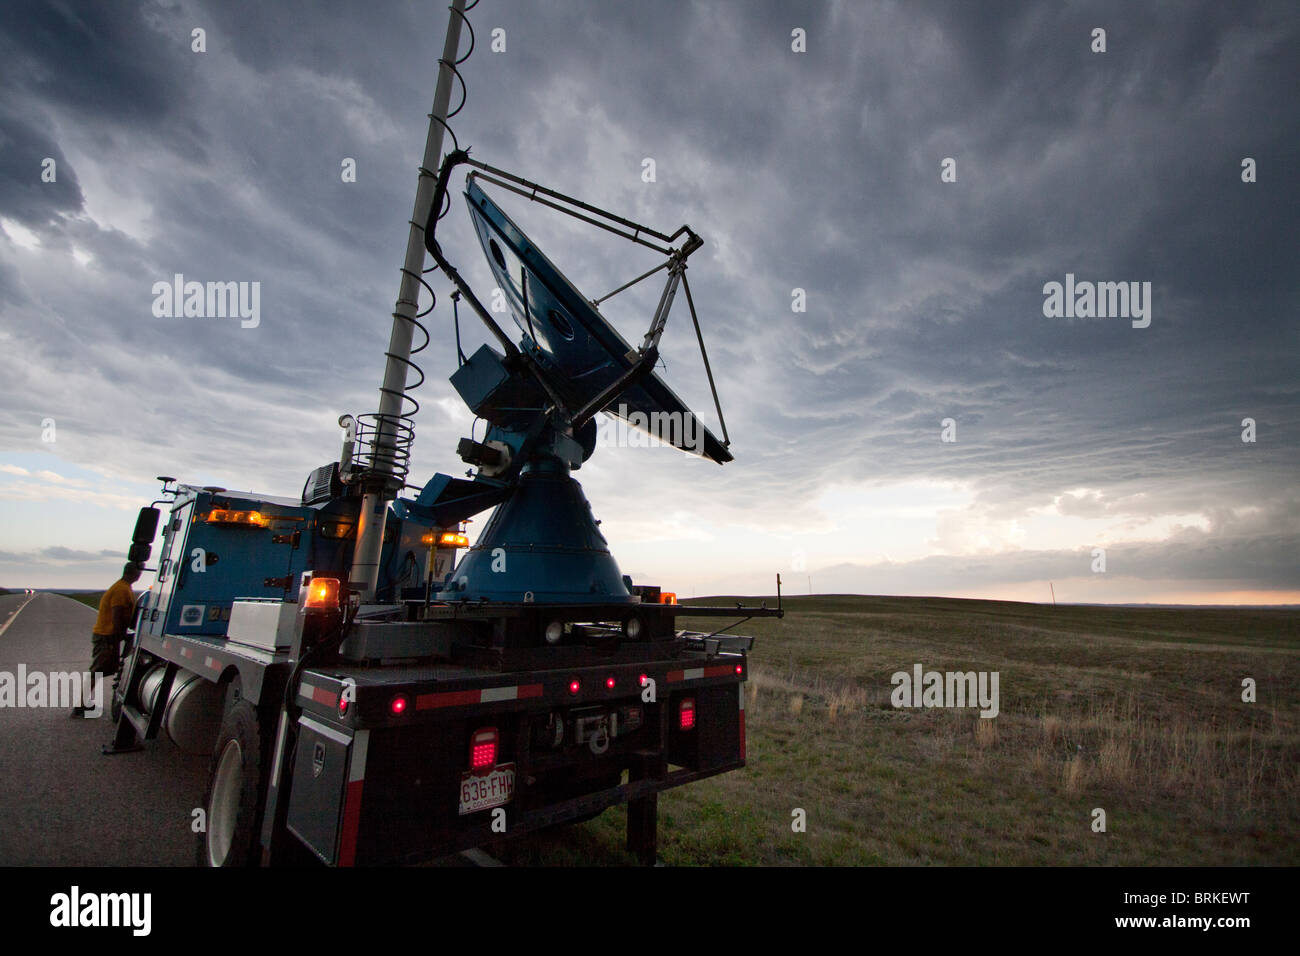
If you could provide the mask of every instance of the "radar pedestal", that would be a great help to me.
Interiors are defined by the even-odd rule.
[[[568,466],[554,457],[542,457],[529,462],[522,470],[514,493],[497,507],[474,547],[460,560],[448,588],[436,594],[438,600],[555,604],[602,604],[635,603],[578,482],[570,476]]]
[[[493,505],[497,506],[482,534],[434,596],[438,602],[602,606],[600,622],[620,620],[634,640],[633,612],[622,608],[641,603],[613,558],[578,482],[569,475],[595,451],[595,417],[603,413],[619,418],[680,450],[720,464],[732,460],[725,434],[721,442],[658,376],[659,344],[678,287],[684,290],[721,421],[721,411],[685,275],[686,260],[703,242],[685,225],[669,236],[470,159],[458,149],[444,159],[425,231],[425,246],[458,293],[452,298],[460,365],[450,381],[475,416],[488,424],[481,440],[466,437],[457,449],[463,461],[478,468],[466,480],[438,474],[407,507],[439,526],[448,526]],[[665,255],[665,261],[597,301],[585,297],[477,184],[477,177]],[[471,218],[500,295],[521,334],[516,345],[442,252],[435,235],[452,170],[463,163],[475,167],[464,192]],[[664,270],[665,285],[641,345],[634,347],[601,315],[597,304]],[[467,358],[461,350],[456,304],[462,297],[502,348],[482,346]],[[663,435],[656,422],[677,422]]]

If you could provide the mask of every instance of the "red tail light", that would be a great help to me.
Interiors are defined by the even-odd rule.
[[[480,728],[472,735],[470,747],[470,763],[472,769],[490,768],[496,766],[498,743],[498,732],[496,727]]]
[[[575,695],[579,693],[581,687],[580,680],[574,679],[569,683],[568,688],[570,693]]]
[[[405,696],[399,694],[391,699],[390,704],[390,711],[392,715],[399,716],[403,714],[408,706],[408,701]]]
[[[679,709],[679,727],[683,730],[691,730],[695,725],[695,704],[694,700],[689,698],[681,701]]]
[[[606,680],[605,684],[608,689],[614,689],[616,685],[616,681],[614,677],[610,675]]]

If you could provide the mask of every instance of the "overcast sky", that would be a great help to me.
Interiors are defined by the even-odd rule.
[[[479,45],[463,68],[469,100],[452,128],[478,158],[670,231],[686,221],[706,240],[689,272],[736,457],[723,468],[664,448],[602,448],[578,475],[624,572],[685,594],[769,590],[778,571],[789,590],[1051,599],[1112,602],[1300,602],[1300,336],[1297,323],[1300,10],[1294,3],[560,2],[483,1],[470,15]],[[155,474],[296,497],[309,470],[339,454],[338,414],[373,411],[447,18],[442,2],[9,2],[0,14],[0,585],[105,587],[118,573],[137,508],[154,498]],[[456,366],[445,282],[437,280],[411,481],[465,469],[453,451],[472,418],[446,380]],[[656,264],[654,256],[503,197],[501,203],[591,297]],[[155,317],[153,285],[180,273],[190,280],[260,282],[260,319]],[[1150,290],[1146,318],[1045,315],[1045,284],[1131,281]],[[660,373],[709,423],[716,418],[686,312],[670,319]],[[491,278],[458,196],[441,234],[444,248],[483,295]],[[638,340],[649,318],[643,295],[608,311],[627,339]],[[467,346],[486,340],[467,318]]]

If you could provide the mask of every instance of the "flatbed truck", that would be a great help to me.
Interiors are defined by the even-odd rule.
[[[312,495],[313,479],[300,502],[164,483],[170,507],[164,524],[157,581],[141,600],[111,707],[118,722],[110,754],[131,751],[164,734],[186,750],[213,754],[195,852],[199,865],[313,863],[343,866],[416,862],[595,815],[615,804],[628,803],[628,849],[647,863],[656,859],[658,793],[745,765],[744,693],[751,639],[676,629],[678,615],[737,617],[780,612],[767,608],[687,607],[654,587],[637,587],[638,604],[439,603],[428,599],[428,577],[445,568],[464,539],[462,530],[431,528],[390,511],[378,602],[362,604],[346,585],[346,568],[328,565],[328,555],[346,555],[358,496]],[[153,505],[141,512],[132,554],[145,558],[161,511]]]

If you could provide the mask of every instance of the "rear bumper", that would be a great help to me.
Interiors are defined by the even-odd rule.
[[[565,686],[561,697],[545,693],[553,678],[539,674],[542,693],[517,694],[504,700],[505,687],[522,688],[530,684],[497,685],[497,700],[459,700],[439,707],[412,708],[409,722],[398,726],[387,720],[375,727],[350,726],[337,719],[338,688],[333,706],[318,690],[307,690],[288,776],[286,829],[330,865],[378,865],[416,862],[570,821],[622,803],[641,800],[668,789],[741,768],[745,763],[743,685],[730,660],[724,670],[677,668],[670,681],[666,671],[654,702],[642,702],[643,724],[598,753],[573,742],[557,749],[536,745],[537,731],[558,713],[624,706],[643,700],[637,696],[574,699]],[[469,741],[476,728],[497,727],[502,746],[496,763],[515,765],[515,787],[509,803],[463,815],[459,812],[462,777],[468,769]],[[689,698],[694,708],[695,725],[685,730],[679,724],[681,702]],[[470,693],[443,689],[426,693]],[[309,674],[307,684],[325,675]]]

